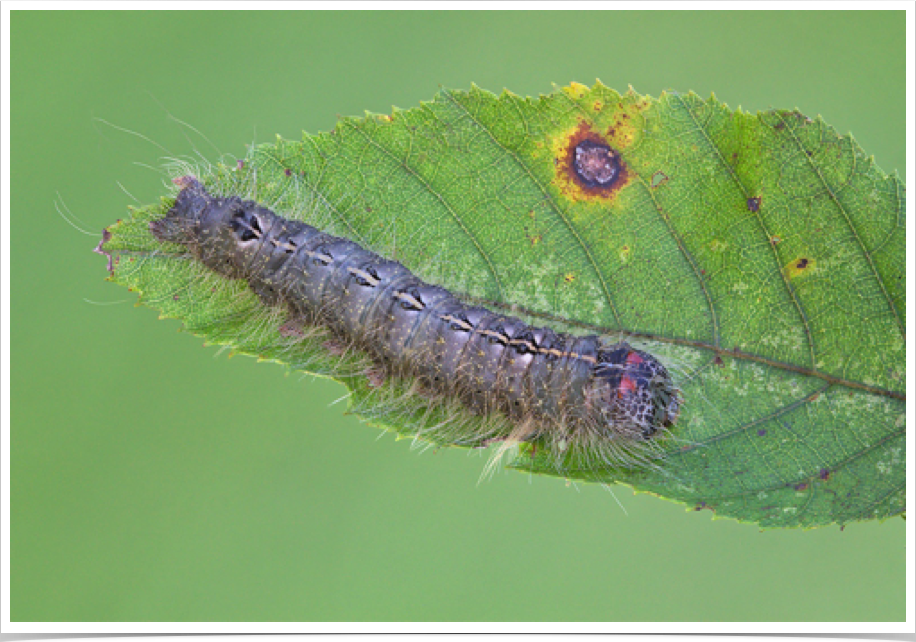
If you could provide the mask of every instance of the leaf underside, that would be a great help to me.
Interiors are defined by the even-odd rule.
[[[717,514],[770,527],[806,527],[893,516],[905,510],[905,199],[902,181],[881,171],[851,137],[791,110],[748,114],[691,94],[665,93],[658,100],[631,92],[621,95],[599,83],[590,89],[577,83],[540,98],[445,90],[419,108],[341,119],[333,132],[252,147],[245,159],[170,168],[173,173],[194,173],[216,190],[243,194],[398,260],[429,282],[443,285],[465,299],[560,330],[621,336],[663,359],[681,389],[686,404],[670,435],[661,442],[666,454],[657,467],[607,468],[585,461],[566,461],[563,477],[626,485]],[[148,233],[147,221],[162,216],[171,202],[166,199],[113,226],[103,249],[113,257],[112,280],[142,293],[141,300],[211,343],[342,381],[352,390],[352,409],[367,420],[410,437],[450,418],[451,408],[429,413],[424,399],[406,393],[406,382],[387,382],[377,389],[359,372],[360,355],[331,355],[323,338],[282,334],[283,313],[263,306],[243,283],[215,277],[186,255],[183,247],[160,244]],[[607,145],[621,158],[622,171],[609,189],[586,185],[575,171],[575,146],[585,140]],[[535,473],[558,474],[542,450],[526,445],[511,466]]]

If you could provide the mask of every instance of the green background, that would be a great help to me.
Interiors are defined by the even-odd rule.
[[[337,116],[416,106],[442,86],[466,90],[470,84],[534,95],[576,80],[657,95],[665,89],[692,90],[750,110],[797,107],[810,117],[819,113],[842,134],[850,131],[885,171],[905,170],[905,12],[587,12],[261,13],[13,13],[11,18],[12,276],[11,613],[12,620],[472,620],[902,621],[905,617],[904,520],[807,531],[762,531],[621,488],[615,491],[625,513],[604,489],[506,472],[478,485],[486,454],[457,451],[419,452],[343,414],[342,385],[285,376],[282,368],[241,357],[228,360],[147,308],[134,308],[135,295],[104,281],[104,259],[90,252],[99,239],[79,234],[55,212],[56,195],[94,233],[124,215],[132,195],[145,204],[164,194],[163,176],[152,169],[167,155],[243,153],[245,144],[331,129]],[[102,123],[97,118],[140,133],[168,151]],[[169,114],[195,126],[210,142],[169,118]]]

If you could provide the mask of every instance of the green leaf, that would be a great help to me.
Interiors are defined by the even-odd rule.
[[[696,96],[667,93],[659,99],[614,91],[600,84],[590,89],[577,83],[535,100],[504,93],[442,91],[433,101],[411,110],[341,120],[333,132],[253,148],[241,164],[173,168],[176,173],[193,172],[214,189],[247,193],[287,216],[297,216],[403,262],[427,281],[442,284],[468,300],[562,330],[623,336],[669,363],[686,403],[656,467],[603,468],[571,455],[562,475],[588,481],[620,483],[723,516],[767,526],[813,526],[892,516],[905,510],[905,262],[904,185],[880,170],[849,136],[842,137],[820,120],[781,110],[751,115]],[[376,388],[359,373],[361,356],[334,354],[322,336],[297,337],[278,330],[285,320],[282,311],[265,308],[244,284],[215,277],[177,247],[157,243],[147,231],[147,221],[164,215],[169,199],[111,227],[103,249],[113,256],[112,280],[142,292],[142,300],[212,343],[343,381],[352,391],[351,408],[372,423],[439,444],[468,444],[465,435],[486,433],[482,420],[409,394],[409,382],[388,382]],[[623,171],[609,190],[585,186],[572,168],[574,146],[585,138],[608,144],[622,159]],[[533,444],[525,447],[512,465],[521,470],[556,475],[554,464]],[[450,420],[451,432],[427,430]]]

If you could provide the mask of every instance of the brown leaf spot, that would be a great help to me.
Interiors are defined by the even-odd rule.
[[[330,354],[334,356],[343,356],[346,352],[346,348],[343,344],[333,340],[328,340],[322,344],[325,349],[327,349]]]
[[[788,264],[784,269],[787,278],[792,279],[803,275],[810,271],[814,267],[815,263],[814,259],[807,257],[799,257]]]
[[[385,374],[381,369],[371,368],[366,373],[368,384],[371,388],[379,388],[383,386],[386,378]]]
[[[286,338],[303,338],[305,334],[301,320],[293,319],[286,322],[279,327],[278,331],[280,335]]]
[[[761,197],[753,197],[748,199],[746,203],[748,210],[752,212],[758,212],[760,208],[761,201]]]
[[[581,184],[591,188],[596,187],[603,188],[612,184],[616,177],[619,170],[619,164],[617,156],[608,145],[590,140],[583,140],[575,147],[571,161],[575,174]]]
[[[567,137],[561,154],[554,160],[558,186],[570,200],[611,200],[619,190],[630,182],[630,175],[627,167],[617,150],[612,147],[606,137],[593,130],[588,122],[582,120],[578,127]]]

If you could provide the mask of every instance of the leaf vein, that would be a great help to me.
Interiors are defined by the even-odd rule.
[[[752,213],[764,235],[767,244],[771,249],[776,265],[776,270],[780,275],[787,291],[796,308],[798,314],[803,325],[809,348],[809,356],[811,367],[816,368],[815,344],[806,313],[787,277],[783,271],[775,245],[769,241],[772,237],[759,212]],[[725,170],[739,190],[743,198],[746,202],[751,196],[747,189],[740,180],[735,171],[726,162],[720,149],[711,138],[703,125],[699,123],[692,111],[680,94],[674,94],[684,108],[710,148],[714,151],[719,163]]]

